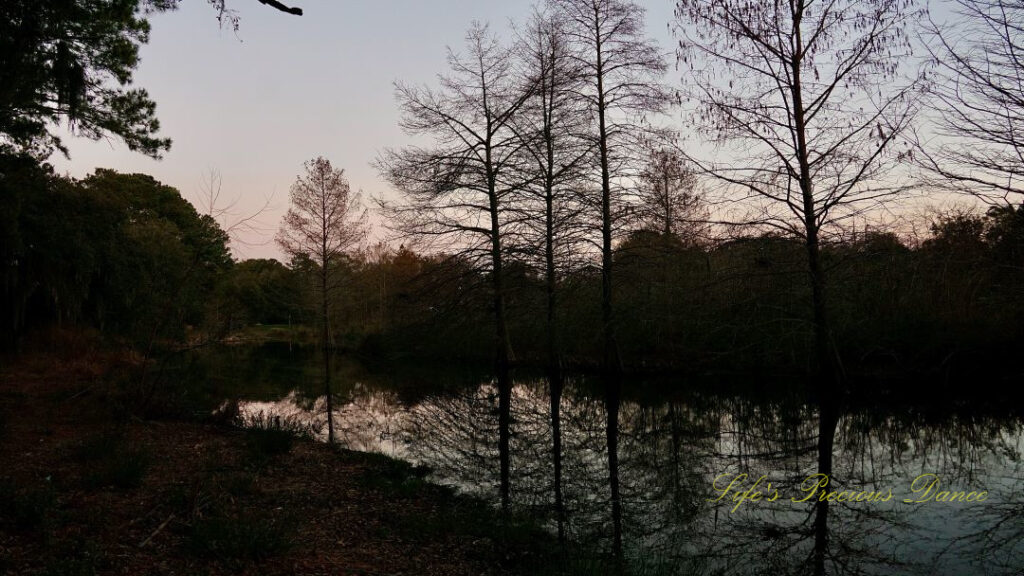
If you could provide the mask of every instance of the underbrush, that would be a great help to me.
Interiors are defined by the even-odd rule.
[[[239,415],[234,418],[235,425],[245,430],[245,442],[248,454],[252,462],[259,465],[274,457],[289,453],[297,438],[312,438],[312,432],[307,424],[294,417],[283,417],[262,412],[254,414]]]

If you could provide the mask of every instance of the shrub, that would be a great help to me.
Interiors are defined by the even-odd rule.
[[[269,457],[287,453],[291,450],[295,437],[293,433],[287,430],[270,428],[268,429],[252,429],[247,431],[246,443],[251,453],[256,457]]]
[[[251,455],[258,463],[269,457],[289,453],[297,437],[310,437],[310,431],[308,425],[293,417],[272,416],[263,412],[239,417],[235,422],[247,430],[246,443]]]

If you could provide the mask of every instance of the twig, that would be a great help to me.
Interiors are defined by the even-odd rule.
[[[161,532],[172,519],[174,519],[175,515],[173,512],[164,522],[160,524],[158,528],[145,540],[139,545],[140,548],[145,547],[155,536]]]

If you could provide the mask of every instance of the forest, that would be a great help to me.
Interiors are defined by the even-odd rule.
[[[155,343],[170,350],[231,338],[292,337],[314,345],[320,315],[315,263],[299,255],[286,264],[272,259],[232,260],[228,236],[210,216],[200,213],[175,190],[148,177],[101,170],[80,182],[59,176],[25,159],[7,158],[5,168],[5,301],[6,347],[15,347],[27,332],[51,326],[89,328],[129,346],[142,347]],[[1012,353],[1022,334],[1021,274],[1024,269],[1024,207],[1013,205],[935,214],[917,238],[869,228],[825,244],[821,253],[829,278],[834,337],[848,371],[865,377],[984,373],[1009,375],[1019,368]],[[803,243],[773,232],[721,238],[659,230],[642,224],[628,232],[612,251],[617,274],[613,288],[621,319],[618,326],[624,365],[633,371],[736,372],[769,370],[782,374],[808,374],[812,369],[813,331]],[[417,252],[403,246],[370,245],[345,252],[332,261],[331,346],[385,360],[464,360],[485,364],[493,359],[489,273],[467,255]],[[560,354],[567,366],[595,369],[600,363],[600,269],[592,260],[584,259],[560,267],[555,289],[562,304],[556,311]],[[504,264],[509,339],[518,363],[542,367],[546,359],[546,286],[543,263],[513,253]]]
[[[432,83],[393,83],[403,140],[375,152],[373,168],[386,190],[353,190],[344,158],[317,156],[293,168],[284,216],[264,235],[281,257],[241,258],[238,228],[265,216],[264,210],[229,219],[212,175],[200,199],[148,175],[98,167],[82,178],[59,171],[53,158],[70,154],[63,126],[78,138],[113,141],[153,159],[174,153],[149,94],[133,82],[154,15],[179,10],[179,0],[12,1],[0,6],[0,455],[13,471],[0,471],[0,569],[29,574],[168,573],[878,574],[896,568],[932,574],[1015,574],[1024,564],[1020,500],[1024,315],[1024,4],[1016,0],[800,0],[766,3],[725,0],[676,0],[671,22],[647,22],[645,5],[628,0],[544,0],[509,24],[470,22]],[[755,478],[795,491],[812,476],[845,490],[911,487],[923,475],[995,496],[985,506],[880,508],[877,514],[824,496],[801,507],[748,506],[747,513],[714,499],[720,478]],[[315,12],[273,1],[209,0],[209,26],[245,30],[244,10],[272,13],[285,27]],[[98,514],[140,541],[123,554],[114,531],[81,534]],[[332,518],[337,506],[374,528],[362,531]],[[648,30],[666,24],[676,44],[660,47]],[[890,550],[892,532],[916,544]]]

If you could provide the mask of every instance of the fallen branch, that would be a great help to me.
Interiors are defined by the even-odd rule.
[[[164,522],[160,524],[158,528],[145,540],[139,545],[140,548],[145,547],[156,535],[160,533],[175,516],[173,512]]]

